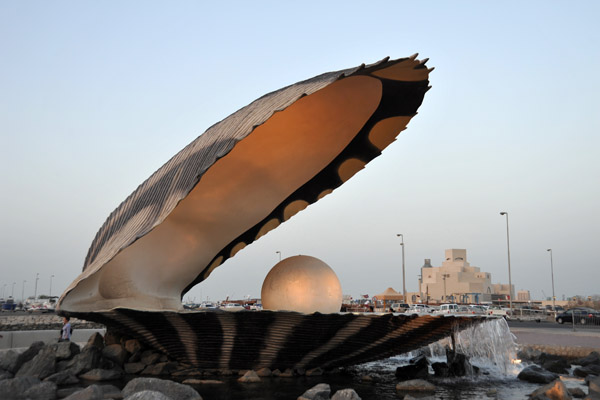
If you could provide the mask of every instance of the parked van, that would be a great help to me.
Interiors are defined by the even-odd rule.
[[[442,304],[439,309],[439,310],[436,311],[436,313],[441,314],[451,314],[458,313],[459,311],[459,306],[456,304]]]

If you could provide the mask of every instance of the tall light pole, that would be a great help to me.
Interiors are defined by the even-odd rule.
[[[25,280],[23,280],[22,289],[22,293],[21,300],[24,304],[25,301],[24,294],[24,286],[27,281]]]
[[[547,249],[547,250],[550,254],[551,268],[552,286],[552,291],[553,311],[556,312],[555,303],[555,298],[554,283],[553,268],[553,264],[552,249]]]
[[[50,280],[49,296],[50,297],[52,297],[52,280],[54,277],[54,275],[51,275]]]
[[[16,283],[17,282],[13,282],[12,287],[11,296],[14,300],[14,287]]]
[[[406,304],[407,302],[406,294],[405,277],[405,262],[404,243],[403,234],[397,234],[397,237],[401,237],[401,241],[400,245],[402,246],[402,270],[403,290],[403,299]]]
[[[279,255],[279,261],[281,261],[281,251],[276,251],[275,253]]]
[[[34,295],[34,299],[37,299],[37,285],[39,278],[39,273],[37,273],[36,276],[35,284]]]
[[[443,299],[445,302],[447,297],[446,292],[446,278],[450,277],[450,274],[443,274],[442,277],[443,277],[444,289],[444,299]]]
[[[507,239],[507,243],[508,265],[509,287],[509,308],[511,316],[512,318],[512,302],[513,296],[512,285],[511,274],[510,253],[509,228],[508,213],[506,212],[500,212],[500,215],[502,215],[506,216],[506,221]]]

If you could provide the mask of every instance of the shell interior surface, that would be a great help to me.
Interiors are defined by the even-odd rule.
[[[120,308],[144,311],[180,311],[182,296],[196,284],[206,279],[214,269],[243,248],[347,181],[394,140],[416,113],[429,86],[428,76],[430,71],[416,56],[394,60],[386,59],[371,65],[323,74],[265,95],[211,127],[172,158],[134,191],[107,219],[92,242],[81,273],[60,297],[58,308],[63,313],[104,312]]]

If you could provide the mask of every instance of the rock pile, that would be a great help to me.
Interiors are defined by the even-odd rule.
[[[0,319],[0,331],[18,331],[23,330],[27,331],[38,330],[55,330],[59,331],[62,327],[62,317],[53,313],[43,314],[35,313],[25,315],[3,315]],[[73,318],[70,321],[73,329],[96,329],[105,328],[101,324]]]

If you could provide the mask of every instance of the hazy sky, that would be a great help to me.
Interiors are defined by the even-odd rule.
[[[328,71],[419,53],[435,70],[430,76],[432,88],[408,128],[383,154],[336,191],[237,254],[187,295],[191,298],[259,297],[262,281],[279,257],[301,254],[316,256],[330,265],[339,276],[344,294],[376,294],[391,286],[401,291],[401,249],[396,233],[405,234],[407,291],[417,291],[417,276],[426,257],[439,267],[448,248],[465,248],[471,264],[491,273],[493,283],[508,282],[506,224],[499,211],[509,211],[512,279],[516,290],[528,289],[535,298],[552,295],[549,248],[553,248],[556,297],[600,294],[600,211],[600,71],[599,1],[541,1],[522,2],[306,1],[301,2],[99,1],[0,1],[0,114],[1,150],[0,293],[20,297],[24,279],[25,296],[33,294],[35,278],[39,274],[37,294],[48,293],[52,274],[52,294],[60,294],[79,273],[94,235],[111,212],[152,173],[208,127],[266,93]]]

